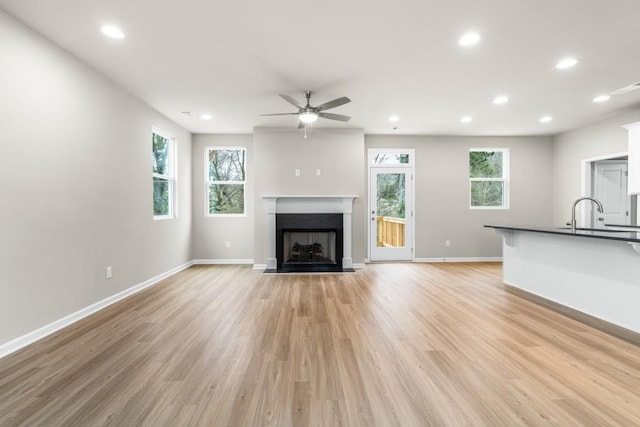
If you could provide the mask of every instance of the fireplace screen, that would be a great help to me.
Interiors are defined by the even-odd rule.
[[[294,232],[284,231],[283,238],[283,248],[284,262],[288,264],[336,264],[336,231],[296,231]]]

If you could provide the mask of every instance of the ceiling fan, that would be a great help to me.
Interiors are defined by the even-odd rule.
[[[335,99],[314,107],[310,105],[310,99],[313,94],[313,91],[303,91],[303,93],[306,98],[306,105],[304,105],[291,96],[284,94],[279,94],[280,97],[294,106],[298,108],[298,112],[294,113],[261,114],[264,116],[293,115],[298,115],[299,122],[298,129],[302,128],[314,122],[319,118],[348,122],[351,118],[350,116],[323,112],[326,110],[338,107],[352,101],[348,97],[343,97]]]

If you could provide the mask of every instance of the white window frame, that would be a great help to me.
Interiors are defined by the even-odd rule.
[[[469,181],[469,205],[470,209],[487,210],[504,210],[509,209],[509,162],[509,148],[470,148],[467,154],[467,161]],[[471,178],[470,161],[470,152],[501,152],[503,160],[503,176],[500,178]],[[503,204],[500,206],[472,206],[472,183],[486,181],[503,182]]]
[[[166,132],[154,127],[152,129],[152,142],[154,133],[168,140],[169,144],[167,156],[168,174],[162,174],[154,173],[152,167],[152,177],[155,178],[166,179],[169,183],[169,213],[166,215],[153,215],[154,220],[161,220],[177,218],[177,208],[176,204],[177,196],[177,146],[175,137]],[[153,187],[152,189],[152,203],[153,201]],[[152,156],[153,154],[153,144],[152,146]]]
[[[214,218],[231,217],[247,217],[247,183],[248,173],[247,150],[245,146],[207,146],[204,150],[204,180],[205,184],[204,193],[204,206],[205,216]],[[243,150],[245,154],[245,177],[244,181],[209,181],[209,153],[213,150],[219,151],[228,150]],[[220,184],[243,185],[244,189],[243,194],[244,199],[243,202],[244,209],[243,213],[232,214],[226,213],[210,213],[209,208],[209,193],[211,184]]]

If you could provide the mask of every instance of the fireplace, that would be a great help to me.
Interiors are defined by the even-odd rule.
[[[265,201],[266,218],[265,227],[266,264],[265,273],[306,271],[353,272],[352,247],[352,221],[353,203],[357,196],[351,195],[293,195],[271,196],[261,196]]]
[[[277,272],[302,272],[343,271],[342,259],[343,255],[343,215],[332,213],[314,213],[310,214],[276,214],[276,248]]]

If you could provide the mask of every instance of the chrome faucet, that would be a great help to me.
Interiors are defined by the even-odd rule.
[[[597,209],[599,213],[603,213],[604,209],[602,203],[596,199],[591,197],[581,197],[576,200],[573,204],[572,210],[571,225],[570,223],[571,228],[571,232],[575,232],[576,230],[576,207],[578,203],[584,200],[588,200],[591,201],[597,205]]]

